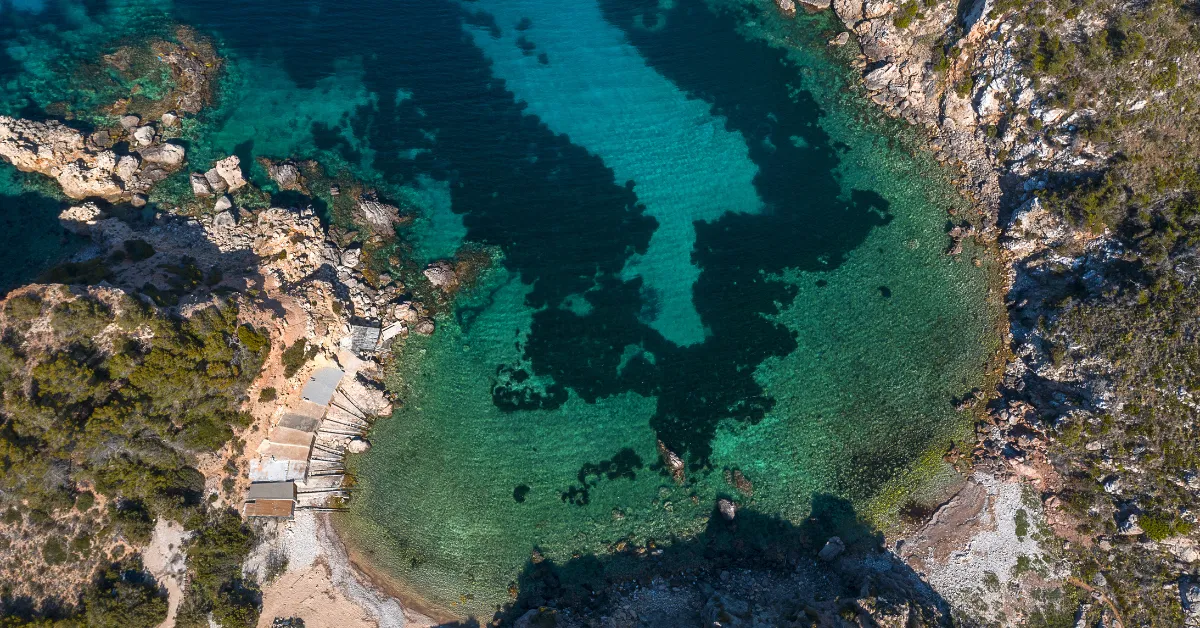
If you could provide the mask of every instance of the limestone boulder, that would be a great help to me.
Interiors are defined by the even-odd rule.
[[[164,166],[170,168],[175,168],[182,165],[186,157],[186,150],[181,146],[171,143],[164,143],[156,146],[152,146],[142,149],[139,153],[145,162]]]
[[[443,289],[451,288],[457,284],[457,277],[453,267],[448,261],[440,260],[430,264],[423,270],[423,274],[430,282],[435,287]]]
[[[59,216],[60,223],[67,229],[78,234],[86,234],[90,226],[95,224],[102,214],[100,208],[94,203],[88,202],[80,205],[70,207],[62,211]]]
[[[205,175],[201,173],[193,173],[190,178],[193,194],[198,197],[212,195],[214,192],[209,184]]]
[[[235,191],[246,185],[240,166],[240,160],[236,155],[232,155],[215,163],[213,169],[225,183],[230,191]]]
[[[300,190],[302,186],[302,180],[300,172],[296,165],[289,162],[278,164],[268,164],[268,174],[279,186],[281,190]]]
[[[832,536],[823,547],[818,554],[818,558],[827,562],[833,560],[845,551],[845,543],[837,536]]]
[[[144,147],[153,144],[155,133],[153,127],[147,125],[134,128],[131,132],[131,135],[137,144]]]

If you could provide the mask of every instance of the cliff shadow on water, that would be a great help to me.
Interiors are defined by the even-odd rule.
[[[815,494],[811,516],[799,525],[751,510],[738,511],[732,520],[714,508],[705,531],[691,539],[674,541],[665,547],[603,555],[581,555],[562,564],[536,556],[527,563],[515,586],[516,598],[485,625],[567,627],[590,625],[589,621],[609,616],[619,625],[659,626],[736,625],[809,626],[816,625],[876,625],[889,618],[906,625],[951,626],[949,604],[903,562],[882,547],[884,536],[857,513],[850,501],[828,494]],[[463,628],[483,625],[475,618],[442,626]]]

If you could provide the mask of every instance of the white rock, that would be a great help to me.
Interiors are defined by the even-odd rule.
[[[229,197],[225,195],[220,196],[214,204],[214,211],[219,212],[224,212],[232,208],[233,204]]]
[[[457,283],[457,277],[451,264],[443,259],[432,263],[423,270],[423,274],[430,282],[434,286],[440,288],[445,288],[450,287]]]
[[[139,116],[130,114],[131,115],[126,115],[120,118],[120,126],[127,131],[129,131],[140,125],[141,121]]]
[[[240,160],[235,154],[222,160],[216,162],[213,169],[226,183],[230,191],[234,191],[246,185],[240,166]]]
[[[887,88],[890,83],[899,77],[899,70],[895,63],[889,62],[870,71],[865,75],[864,80],[865,86],[872,91],[878,91]]]
[[[796,14],[796,6],[794,0],[775,0],[775,2],[780,11],[785,15],[792,16]]]
[[[229,189],[229,186],[227,182],[214,168],[209,170],[203,175],[206,180],[209,187],[213,193],[222,193]]]
[[[142,149],[139,153],[145,162],[171,167],[177,167],[183,164],[187,153],[183,147],[172,143],[165,143],[158,146],[153,146]]]
[[[120,180],[128,182],[133,180],[140,165],[137,157],[130,155],[121,156],[113,171]]]
[[[717,502],[717,510],[726,520],[731,521],[736,517],[737,506],[731,500],[721,498]]]
[[[395,306],[393,310],[393,316],[399,321],[406,323],[415,323],[419,318],[419,313],[411,302],[404,302]]]
[[[371,444],[367,439],[356,437],[350,439],[346,446],[347,453],[361,454],[367,451],[371,448]]]
[[[213,225],[216,228],[231,228],[236,226],[236,220],[231,211],[223,211],[214,216]]]
[[[1135,514],[1130,514],[1125,521],[1121,522],[1118,527],[1118,533],[1122,535],[1131,536],[1143,535],[1144,531],[1138,524],[1138,516]]]
[[[359,264],[361,260],[361,249],[354,248],[348,249],[343,252],[340,259],[342,266],[349,268],[356,268]]]
[[[69,207],[60,213],[59,219],[65,228],[74,232],[82,234],[87,233],[89,226],[95,224],[101,215],[101,211],[95,203],[88,202],[78,206]]]
[[[161,121],[164,127],[170,128],[176,126],[180,121],[179,116],[173,112],[165,112],[161,117]]]
[[[141,146],[148,146],[153,143],[155,134],[152,126],[144,126],[138,127],[132,130],[131,134],[135,141]]]
[[[197,173],[193,173],[190,178],[192,189],[195,196],[205,196],[212,195],[213,191],[204,174]]]

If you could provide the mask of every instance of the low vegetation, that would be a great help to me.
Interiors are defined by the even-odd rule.
[[[99,289],[76,295],[57,285],[8,299],[0,319],[0,386],[5,400],[0,425],[0,508],[13,536],[42,538],[39,562],[53,569],[97,569],[95,580],[78,599],[64,599],[50,616],[91,625],[156,625],[135,619],[159,615],[159,598],[139,583],[137,565],[116,564],[126,549],[148,543],[156,518],[172,519],[202,530],[189,547],[192,587],[188,609],[230,619],[224,626],[248,625],[246,618],[255,614],[256,598],[230,576],[212,545],[228,543],[230,552],[242,552],[250,533],[228,523],[238,516],[211,512],[204,495],[204,478],[195,467],[197,455],[219,450],[234,441],[234,431],[249,425],[249,416],[237,410],[270,349],[266,334],[237,325],[237,306],[222,302],[199,310],[184,319],[168,316],[139,300],[116,291]],[[39,589],[50,592],[32,564],[21,568],[34,574],[25,589],[4,594],[37,598]],[[26,615],[47,615],[45,607]]]
[[[1052,426],[1051,455],[1065,482],[1063,506],[1094,544],[1075,547],[1082,580],[1098,585],[1117,603],[1127,625],[1183,625],[1178,586],[1181,576],[1196,575],[1193,568],[1168,550],[1170,540],[1196,536],[1194,506],[1200,499],[1200,438],[1196,397],[1200,392],[1200,294],[1197,286],[1200,233],[1200,147],[1193,139],[1200,131],[1200,26],[1195,5],[1164,0],[1125,4],[1113,1],[997,0],[991,15],[1022,27],[1018,32],[1019,56],[1044,109],[1059,108],[1076,119],[1052,124],[1011,112],[997,123],[999,136],[1014,129],[1026,140],[1037,138],[1100,156],[1098,168],[1041,170],[1048,188],[1039,193],[1045,206],[1080,232],[1112,235],[1108,260],[1060,269],[1054,281],[1058,291],[1038,313],[1035,335],[1045,340],[1046,367],[1055,373],[1042,389],[1032,380],[1042,419]],[[1077,248],[1060,251],[1069,255],[1081,254]]]

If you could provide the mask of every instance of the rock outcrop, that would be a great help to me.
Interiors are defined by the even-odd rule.
[[[170,170],[182,164],[185,157],[184,148],[173,144],[149,145],[141,151],[141,159],[136,155],[119,155],[111,150],[100,148],[86,141],[81,133],[57,121],[39,122],[0,116],[0,156],[22,171],[40,173],[58,180],[64,194],[73,199],[98,198],[113,201],[129,200],[134,194],[148,190],[153,183],[166,177]],[[155,166],[143,170],[143,159]],[[151,143],[154,137],[151,129]]]
[[[247,185],[241,170],[239,157],[233,155],[214,163],[214,167],[203,173],[193,173],[190,178],[193,193],[199,197],[235,191]]]

